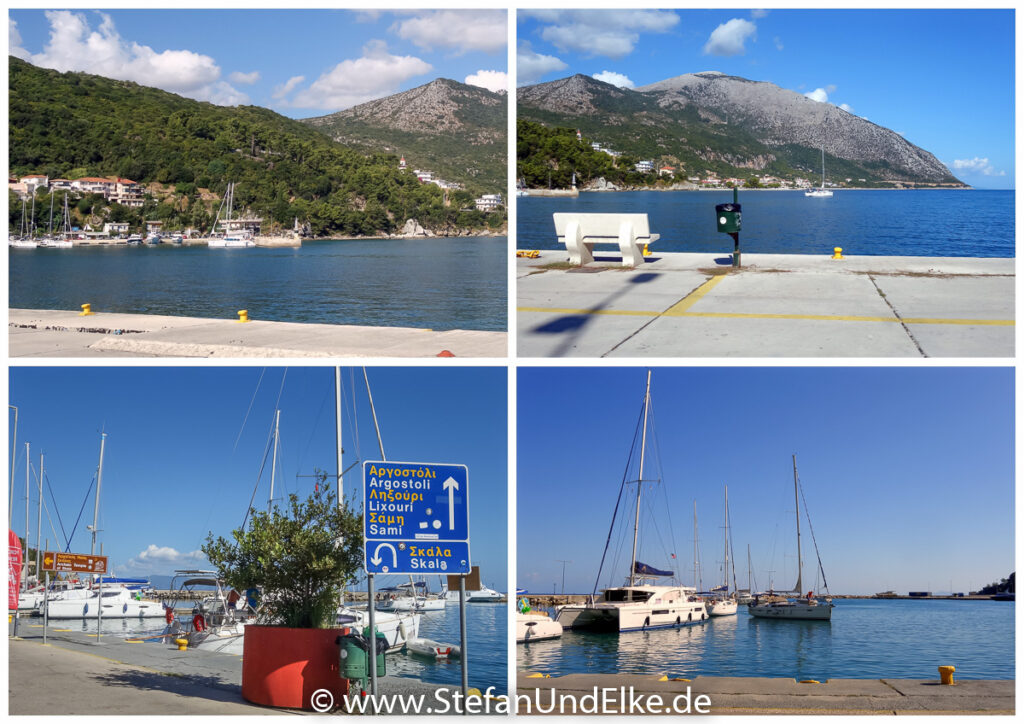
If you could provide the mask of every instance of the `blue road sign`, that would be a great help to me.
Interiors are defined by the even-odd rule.
[[[424,463],[364,461],[364,566],[367,573],[430,574],[470,573],[468,497],[468,468],[464,465]]]

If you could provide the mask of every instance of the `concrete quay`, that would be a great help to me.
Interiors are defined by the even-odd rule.
[[[698,697],[704,695],[711,702],[700,711],[714,715],[911,715],[944,715],[1015,714],[1015,680],[962,680],[951,686],[940,685],[938,680],[897,679],[835,679],[817,683],[802,683],[790,678],[716,677],[699,676],[691,680],[669,680],[661,676],[621,674],[578,674],[538,679],[536,674],[521,672],[517,679],[517,705],[519,714],[535,713],[538,701],[544,713],[550,708],[553,694],[557,714],[559,705],[564,713],[593,713],[581,710],[581,705],[594,705],[581,697],[594,694],[595,689],[608,691],[602,713],[630,713],[673,714],[686,712],[668,710],[675,700],[680,707],[686,701],[675,699],[689,692],[690,713],[697,713],[693,708]],[[524,696],[529,698],[532,711],[524,705]]]
[[[455,357],[502,358],[507,355],[507,334],[503,332],[464,330],[435,331],[427,329],[277,322],[256,320],[241,324],[236,320],[96,312],[89,316],[81,316],[77,311],[10,309],[8,314],[9,334],[9,354],[10,358],[97,357],[115,358],[126,357],[280,358],[297,357],[301,358],[434,357],[446,352]]]
[[[593,265],[569,267],[565,251],[541,251],[538,259],[516,258],[518,357],[803,357],[1013,357],[1015,349],[1015,259],[855,256],[836,261],[827,256],[767,254],[743,254],[742,269],[732,270],[730,255],[706,253],[653,253],[635,270],[619,267],[619,253],[597,251]]]

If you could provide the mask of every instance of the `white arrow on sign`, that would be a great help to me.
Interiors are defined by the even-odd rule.
[[[393,557],[393,567],[397,568],[397,550],[389,543],[380,543],[375,550],[373,555],[370,560],[371,563],[376,566],[380,564],[382,560],[379,555],[381,549],[386,547],[391,550]]]
[[[448,492],[449,506],[449,529],[454,531],[455,504],[453,488],[456,492],[459,488],[459,484],[454,478],[450,477],[442,484],[443,489]]]

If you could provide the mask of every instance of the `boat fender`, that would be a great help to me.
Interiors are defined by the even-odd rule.
[[[124,603],[122,613],[125,615],[128,609],[127,603]]]
[[[398,630],[403,640],[408,639],[406,627],[404,620],[399,622]]]
[[[689,613],[688,614],[688,621],[691,621],[692,623],[693,618],[692,611]]]
[[[676,620],[676,624],[678,627],[681,623],[681,617],[677,616]]]
[[[198,632],[203,632],[206,628],[206,622],[202,614],[196,614],[193,618],[193,622],[192,620],[194,630]]]
[[[173,623],[175,617],[173,609],[169,607],[165,608],[165,620],[168,625]]]
[[[650,618],[648,617],[646,617],[643,624],[643,628],[645,628],[649,626],[650,624]]]

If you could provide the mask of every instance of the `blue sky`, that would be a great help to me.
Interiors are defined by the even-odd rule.
[[[518,85],[549,81],[581,72],[626,87],[638,87],[689,72],[715,71],[768,82],[844,108],[896,132],[935,155],[963,181],[979,188],[1014,188],[1014,11],[1010,10],[736,10],[518,11]]]
[[[225,536],[241,524],[258,478],[272,428],[275,404],[280,394],[281,440],[275,495],[312,491],[316,468],[335,473],[334,373],[331,367],[285,368],[35,367],[10,370],[10,403],[19,407],[13,529],[24,533],[24,441],[30,442],[33,471],[38,472],[39,452],[45,453],[44,469],[66,530],[71,531],[98,465],[101,430],[108,431],[101,496],[100,539],[119,574],[166,574],[175,568],[207,565],[191,557],[210,531]],[[507,372],[505,368],[404,368],[369,368],[368,372],[388,460],[463,463],[469,467],[471,555],[485,582],[504,591],[507,574]],[[361,369],[342,368],[345,468],[360,460],[376,460],[379,454]],[[90,494],[72,542],[72,552],[88,552],[94,500]],[[271,464],[269,456],[253,504],[259,508],[267,505]],[[345,475],[346,491],[358,493],[362,485],[360,465]],[[30,516],[33,546],[36,538],[36,498],[34,477]],[[55,540],[44,510],[43,537]],[[54,528],[61,531],[51,507]]]
[[[737,579],[745,588],[749,542],[757,587],[767,588],[770,574],[777,588],[789,588],[796,580],[796,557],[791,457],[794,453],[831,593],[870,594],[886,590],[966,591],[1000,579],[1014,571],[1014,385],[1012,368],[693,368],[654,368],[652,379],[655,445],[644,478],[657,478],[660,458],[662,489],[645,486],[645,526],[639,559],[657,567],[674,566],[688,585],[692,579],[693,503],[696,499],[705,584],[716,578],[723,556],[724,485],[728,485]],[[566,559],[566,591],[591,592],[642,404],[645,368],[518,368],[517,585],[539,593],[561,587],[562,559]],[[629,568],[631,523],[616,528],[612,551],[623,541],[614,575],[602,577],[601,585],[620,585]],[[814,547],[804,526],[805,589],[816,590]]]
[[[10,10],[10,53],[38,65],[63,71],[82,71],[158,87],[181,95],[224,105],[252,104],[267,107],[288,116],[298,118],[322,115],[419,86],[441,77],[495,89],[507,87],[507,14],[505,10],[344,11],[340,10],[82,10],[70,11]]]

